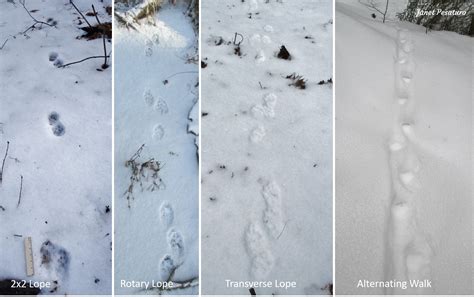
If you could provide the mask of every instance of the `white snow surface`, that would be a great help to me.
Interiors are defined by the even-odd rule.
[[[332,280],[332,84],[318,85],[318,81],[332,78],[332,6],[330,1],[252,1],[202,1],[202,59],[207,65],[202,71],[202,214],[202,294],[249,294],[248,288],[228,288],[225,281],[296,281],[296,288],[256,288],[256,294],[327,294],[326,287]],[[285,77],[293,73],[304,76],[307,80],[306,89],[298,89]],[[283,44],[293,56],[291,60],[278,59],[276,55]],[[234,33],[238,33],[236,44],[243,38],[240,46],[241,56],[234,54]]]
[[[336,4],[336,232],[336,294],[472,294],[472,250],[472,82],[472,39],[452,32],[425,32],[425,28],[412,24],[389,20],[384,24],[379,20],[373,20],[366,8],[355,1],[342,1]],[[356,288],[358,280],[401,280],[432,280],[432,288],[385,289],[381,288]]]
[[[68,1],[55,0],[51,1],[26,1],[26,6],[33,16],[44,23],[49,17],[58,23],[53,27],[36,25],[35,29],[23,34],[18,34],[34,23],[19,2],[1,1],[0,6],[0,42],[9,39],[0,52],[0,149],[3,160],[8,140],[10,144],[0,190],[0,279],[18,279],[50,282],[59,281],[55,294],[111,294],[111,212],[106,212],[106,207],[111,205],[111,68],[101,71],[95,70],[103,64],[103,59],[92,59],[63,69],[55,67],[49,57],[55,57],[65,63],[97,55],[103,55],[102,39],[88,41],[76,38],[84,33],[79,27],[77,14]],[[26,276],[23,242],[27,236],[32,237],[35,274],[31,277]],[[102,22],[111,20],[104,8],[111,2],[89,1],[78,2],[78,7],[84,12],[92,11],[91,4],[95,5]],[[63,136],[54,136],[53,131],[60,124],[50,125],[48,119],[50,112],[59,113],[59,121],[65,128]],[[51,264],[43,263],[40,251],[42,244],[49,240]],[[23,181],[20,204],[18,205],[21,177]],[[96,24],[95,17],[87,17],[92,24]]]
[[[198,165],[195,141],[196,136],[188,131],[189,118],[193,119],[195,126],[198,119],[193,111],[198,95],[198,68],[196,63],[187,63],[186,59],[196,54],[197,37],[189,18],[184,15],[185,5],[165,5],[157,13],[152,26],[146,19],[137,28],[139,32],[116,25],[115,31],[115,174],[115,294],[158,294],[157,290],[147,290],[121,287],[120,280],[135,281],[166,281],[172,268],[179,264],[172,281],[185,281],[198,277],[198,238]],[[124,164],[139,148],[142,144],[146,144],[137,161],[144,162],[153,158],[161,163],[159,174],[163,183],[162,187],[154,191],[143,190],[137,185],[129,209],[125,193],[128,189],[131,172]],[[187,289],[162,293],[183,294],[198,294],[198,285]]]

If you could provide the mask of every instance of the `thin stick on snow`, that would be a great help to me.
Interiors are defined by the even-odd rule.
[[[383,23],[385,23],[387,13],[388,9],[389,0],[386,0],[385,12],[384,10],[384,12],[378,8],[378,4],[373,0],[367,0],[367,2],[363,2],[362,0],[359,0],[359,4],[360,3],[370,9],[379,13],[383,16]]]
[[[34,29],[37,24],[42,24],[46,25],[50,27],[54,27],[56,25],[45,22],[37,20],[35,17],[34,18],[28,9],[27,9],[25,4],[25,0],[19,0],[20,3],[33,21],[34,21],[34,24],[33,24],[21,33],[21,34],[25,34],[30,30]]]
[[[185,71],[181,72],[178,72],[173,74],[166,78],[164,79],[167,80],[168,80],[173,77],[177,75],[184,74],[193,73],[195,74],[200,72],[197,71]]]
[[[102,68],[104,68],[108,67],[107,60],[108,56],[106,50],[107,50],[106,47],[105,32],[103,32],[102,35],[103,44],[104,52],[104,64]]]
[[[76,6],[73,1],[73,0],[68,1],[71,3],[69,4],[73,4],[72,5],[81,16],[90,28],[92,28],[91,24],[88,21],[82,13]]]
[[[77,61],[69,63],[63,65],[58,67],[59,68],[64,68],[68,66],[84,62],[85,61],[90,59],[103,58],[105,57],[101,55],[102,56],[93,56]],[[109,55],[107,55],[107,58],[111,56]]]
[[[132,156],[132,157],[128,160],[133,161],[140,157],[140,155],[142,151],[145,146],[145,144],[142,144],[139,148]]]
[[[101,25],[101,23],[99,19],[96,11],[94,5],[92,5],[93,12],[96,19],[99,25]]]
[[[102,31],[102,36],[104,52],[104,67],[107,67],[107,53],[105,37],[105,32],[103,28]],[[97,21],[100,26],[101,24],[101,23],[97,15],[97,13],[95,9],[94,5],[92,5],[92,8]]]
[[[4,158],[3,157],[2,165],[0,173],[0,185],[2,184],[3,178],[4,167],[6,159],[8,154],[9,146],[9,141],[7,141],[7,146]]]
[[[50,27],[55,27],[56,24],[54,23],[50,23],[37,20],[30,12],[27,8],[25,2],[25,0],[20,0],[19,2],[23,7],[30,17],[34,22],[33,24],[23,31],[11,36],[11,37],[16,38],[15,36],[20,34],[24,35],[29,31],[33,29],[35,29],[37,24],[46,25]],[[11,38],[7,38],[3,43],[1,47],[0,46],[0,50],[3,50],[4,47],[10,39]]]
[[[181,289],[185,289],[191,287],[195,287],[199,285],[199,277],[194,277],[186,280],[180,281],[175,281],[173,280],[176,270],[182,265],[178,265],[174,267],[173,267],[166,281],[168,283],[173,283],[172,287],[158,287],[150,289],[145,289],[141,291],[148,291],[157,289],[159,293],[160,296],[162,292],[167,291],[176,291]]]
[[[277,241],[279,239],[285,230],[286,226],[289,221],[287,221],[284,225],[281,232],[280,233],[277,237]]]
[[[4,42],[0,48],[0,50],[2,50],[9,40],[8,37]]]
[[[21,174],[21,180],[19,194],[18,202],[17,207],[18,208],[21,202],[22,191],[23,183],[23,177]]]

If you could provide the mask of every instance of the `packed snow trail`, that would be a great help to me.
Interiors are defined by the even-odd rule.
[[[419,190],[421,186],[418,176],[421,166],[413,143],[415,135],[413,130],[414,124],[415,96],[413,88],[415,64],[413,60],[413,43],[407,30],[399,29],[397,33],[395,67],[394,77],[395,81],[395,117],[391,139],[389,146],[390,155],[389,159],[392,185],[389,226],[388,233],[389,262],[387,279],[394,279],[399,281],[422,280],[431,280],[431,270],[430,266],[432,250],[423,233],[418,226],[416,214],[417,212],[415,200],[418,200]],[[415,294],[431,294],[431,288],[422,288],[412,287],[407,289],[397,288],[389,288],[386,293],[393,294],[400,294],[404,293]]]

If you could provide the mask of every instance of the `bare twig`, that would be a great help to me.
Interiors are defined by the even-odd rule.
[[[122,24],[128,29],[130,28],[136,31],[138,31],[138,29],[128,20],[123,16],[121,15],[116,11],[114,12],[115,18],[118,22]],[[139,25],[133,18],[132,21],[138,25]]]
[[[195,74],[200,72],[196,71],[184,71],[182,72],[178,72],[171,75],[164,79],[166,80],[166,81],[173,77],[181,74],[186,74],[193,73]]]
[[[19,1],[20,3],[28,14],[35,22],[36,23],[42,24],[52,27],[55,26],[46,22],[40,21],[38,20],[34,17],[33,16],[26,7],[25,2],[25,0],[21,0]]]
[[[135,152],[129,160],[133,161],[140,157],[141,151],[142,153],[144,146],[145,148],[145,144],[142,144],[139,149]]]
[[[50,27],[55,27],[56,23],[54,22],[51,23],[47,22],[40,21],[33,16],[27,8],[25,2],[25,0],[20,0],[19,2],[30,17],[34,22],[34,23],[24,30],[14,35],[10,36],[14,39],[19,35],[24,35],[29,31],[35,29],[38,24],[42,25],[46,25]],[[11,38],[7,38],[3,43],[0,48],[0,50],[2,50],[10,39]]]
[[[88,57],[81,60],[65,64],[62,65],[57,68],[64,68],[68,66],[76,64],[81,63],[87,60],[99,58],[104,58],[104,56],[90,56],[92,57]],[[108,54],[107,57],[110,57]]]
[[[174,281],[173,278],[177,269],[182,265],[178,265],[174,267],[173,267],[166,281],[168,283],[173,283],[172,287],[156,287],[152,289],[145,289],[145,291],[148,290],[158,290],[160,296],[163,291],[173,291],[181,289],[183,289],[191,287],[195,287],[199,285],[199,277],[194,277],[186,280],[178,281]]]
[[[359,4],[360,3],[370,9],[379,13],[383,16],[383,23],[385,23],[387,13],[388,9],[389,0],[386,0],[385,11],[380,10],[378,7],[378,3],[375,2],[375,0],[369,0],[365,1],[359,0]]]
[[[25,2],[25,0],[19,0],[20,3],[33,21],[34,21],[34,24],[33,24],[21,33],[23,34],[27,33],[30,30],[36,28],[36,26],[37,24],[46,25],[50,27],[54,27],[54,24],[52,24],[45,22],[37,20],[30,12],[26,7]]]
[[[9,38],[7,38],[4,42],[0,48],[0,50],[2,50],[9,40]]]
[[[0,173],[0,186],[2,183],[3,179],[4,167],[7,156],[8,155],[9,145],[10,144],[8,140],[7,143],[7,145],[4,158],[3,157],[2,165]]]
[[[107,53],[106,45],[105,34],[106,36],[104,29],[102,29],[102,38],[103,42],[104,56],[104,63],[102,66],[103,70],[104,69],[108,67],[107,60],[108,56]],[[97,21],[100,26],[101,24],[101,23],[99,19],[96,11],[94,5],[92,5],[92,8]]]
[[[131,208],[131,200],[134,200],[134,194],[135,186],[139,186],[142,192],[143,190],[154,192],[156,190],[165,189],[166,186],[160,176],[160,171],[164,167],[160,162],[155,160],[152,158],[145,162],[139,161],[140,155],[145,145],[143,144],[125,163],[125,167],[130,168],[131,172],[130,179],[130,183],[127,189],[123,194],[126,198],[128,203],[128,208]]]
[[[99,25],[101,25],[101,23],[99,19],[96,11],[94,5],[92,5],[93,12],[96,19]]]
[[[23,181],[23,177],[21,174],[21,180],[19,194],[17,208],[18,208],[21,202],[22,193]]]
[[[70,3],[76,10],[81,16],[90,28],[92,28],[91,24],[90,24],[86,18],[82,13],[76,6],[73,1],[73,0],[68,1],[70,2]]]

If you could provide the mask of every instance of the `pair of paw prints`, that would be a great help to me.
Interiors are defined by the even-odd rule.
[[[158,34],[154,34],[151,40],[147,40],[145,44],[145,56],[150,57],[153,55],[153,48],[154,44],[159,44],[160,42],[159,36]]]
[[[255,105],[251,108],[251,112],[254,117],[258,119],[261,118],[274,118],[275,116],[275,108],[277,101],[277,97],[274,93],[265,94],[262,100],[262,104]]]
[[[260,180],[262,187],[261,194],[265,201],[266,208],[263,212],[263,217],[261,222],[257,221],[251,222],[245,234],[245,240],[247,251],[250,257],[251,261],[250,271],[253,277],[261,279],[266,278],[272,270],[275,264],[276,260],[271,250],[272,243],[271,240],[277,240],[283,231],[285,226],[282,206],[281,191],[279,185],[274,181]]]
[[[65,127],[60,121],[60,114],[56,112],[51,112],[48,116],[48,120],[51,127],[52,125],[52,131],[54,135],[59,137],[64,135],[65,133]]]
[[[161,97],[155,98],[155,97],[151,91],[151,90],[148,89],[144,92],[143,97],[145,102],[148,107],[153,109],[157,111],[161,114],[167,114],[169,111],[168,105],[166,101],[162,98]]]
[[[160,97],[156,98],[155,97],[151,91],[151,90],[148,89],[144,92],[143,97],[146,105],[156,111],[163,115],[167,114],[169,111],[168,105],[166,101]],[[157,140],[161,140],[164,136],[165,134],[165,130],[162,124],[157,124],[153,127],[152,131],[152,135],[153,139]]]
[[[172,277],[176,269],[184,262],[185,250],[184,238],[182,234],[176,229],[171,227],[174,221],[174,212],[172,204],[166,201],[161,204],[159,211],[160,223],[168,229],[166,236],[166,240],[169,248],[170,253],[166,254],[161,258],[159,266],[160,271],[160,275],[163,280],[170,280]]]
[[[250,109],[252,116],[256,119],[261,120],[264,118],[275,118],[275,108],[277,101],[277,96],[273,93],[269,93],[264,96],[262,100],[262,104],[255,105]],[[262,141],[266,134],[266,130],[264,125],[260,124],[250,132],[250,140],[254,143],[258,143]]]
[[[64,64],[63,60],[60,57],[59,59],[59,54],[56,52],[50,52],[48,57],[49,61],[53,63],[54,66],[59,68],[63,66]]]

